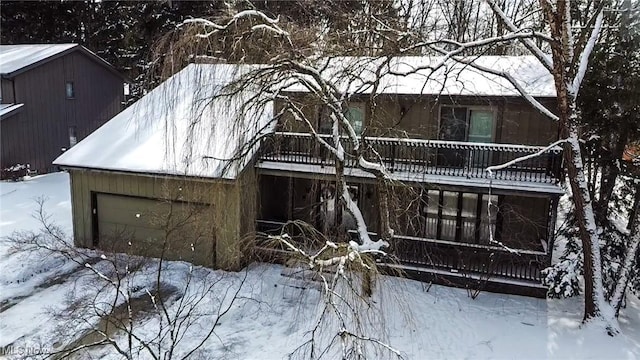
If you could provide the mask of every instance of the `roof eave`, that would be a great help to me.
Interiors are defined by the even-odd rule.
[[[163,173],[134,171],[122,170],[118,170],[72,165],[66,165],[54,162],[53,165],[59,166],[61,170],[85,171],[90,172],[105,173],[148,177],[174,179],[190,179],[195,181],[231,183],[235,183],[238,178],[210,177],[202,176],[184,175]]]
[[[111,64],[83,46],[77,43],[76,45],[65,50],[57,53],[21,68],[12,72],[0,74],[2,78],[11,80],[17,76],[39,66],[64,56],[75,51],[80,51],[92,60],[123,80],[130,83],[133,81],[115,69]]]

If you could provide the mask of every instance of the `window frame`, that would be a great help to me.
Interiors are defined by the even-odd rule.
[[[367,124],[367,107],[365,102],[362,101],[348,102],[346,108],[345,116],[349,120],[348,112],[352,109],[356,109],[362,112],[362,123],[360,131],[354,127],[352,122],[349,121],[355,132],[357,136],[361,136],[365,132]],[[329,111],[327,110],[326,106],[319,106],[319,110],[317,112],[317,130],[319,134],[332,134],[332,124],[328,116]],[[340,126],[340,135],[346,135],[344,129]]]
[[[456,191],[440,189],[430,189],[422,194],[423,200],[422,215],[425,219],[425,225],[423,231],[425,236],[437,240],[484,245],[491,245],[488,237],[483,239],[482,234],[486,232],[481,229],[484,225],[494,226],[494,240],[500,241],[501,227],[501,211],[502,197],[495,194],[477,193],[465,191]],[[456,220],[455,227],[455,234],[453,239],[443,237],[444,215],[450,219],[454,216]],[[465,194],[469,194],[475,197],[475,212],[472,216],[463,215],[464,197]],[[474,235],[472,240],[464,236],[463,224],[463,220],[474,221]],[[444,210],[446,193],[451,193],[455,193],[455,209]],[[434,237],[426,236],[431,233],[428,230],[428,218],[435,218],[437,221],[436,225],[437,229]],[[493,198],[492,204],[495,209],[490,220],[486,213],[486,205],[489,201],[489,197]],[[437,204],[432,203],[437,200]]]
[[[71,100],[76,98],[75,86],[74,81],[66,81],[65,84],[65,98]]]
[[[493,113],[493,130],[491,135],[493,144],[497,141],[498,127],[498,109],[496,106],[482,105],[469,105],[447,104],[440,104],[438,108],[437,136],[439,140],[450,141],[441,138],[441,132],[442,118],[443,108],[466,108],[465,142],[469,142],[469,132],[471,123],[471,111],[487,111]]]
[[[69,146],[70,149],[78,143],[77,129],[77,126],[73,125],[72,126],[68,126]]]

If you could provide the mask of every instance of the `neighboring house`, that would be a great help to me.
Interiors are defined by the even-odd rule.
[[[31,169],[41,173],[53,170],[52,161],[116,114],[121,111],[124,98],[123,76],[116,71],[111,65],[87,49],[77,44],[40,44],[36,45],[0,45],[0,70],[1,82],[0,102],[1,170],[20,164],[29,165]]]
[[[271,121],[278,104],[266,106],[263,112],[237,119],[237,107],[205,101],[220,89],[206,84],[225,84],[234,65],[190,65],[122,113],[54,162],[71,172],[75,244],[125,250],[135,247],[138,253],[192,260],[198,263],[237,270],[242,264],[244,237],[257,231],[277,231],[287,220],[302,219],[324,230],[338,222],[334,192],[333,160],[292,118],[280,117],[277,128]],[[407,76],[388,76],[382,79],[375,95],[377,113],[371,114],[371,95],[366,91],[351,100],[348,115],[356,129],[382,158],[394,180],[394,238],[389,251],[399,260],[396,266],[412,277],[489,290],[545,296],[540,271],[550,264],[557,204],[560,195],[561,149],[557,147],[539,156],[489,175],[484,168],[537,152],[557,138],[557,125],[524,101],[509,83],[497,77],[482,75],[467,67],[455,65],[425,77],[426,69]],[[485,65],[508,69],[537,100],[554,108],[555,92],[551,75],[531,57],[480,57]],[[374,239],[378,230],[377,186],[374,178],[347,161],[345,175]],[[322,106],[307,102],[303,109],[322,131],[328,131]],[[438,58],[396,58],[396,71],[408,64],[422,66]],[[294,83],[287,87],[287,93],[304,104],[309,95]],[[167,228],[171,228],[164,247],[157,243]],[[356,71],[359,77],[368,77],[367,68]],[[266,136],[261,142],[250,143],[259,134]],[[332,61],[347,62],[359,59],[345,58]],[[254,145],[235,156],[248,143]],[[242,135],[229,129],[243,129]]]

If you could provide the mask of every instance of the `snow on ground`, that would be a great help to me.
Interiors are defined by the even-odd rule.
[[[384,311],[377,318],[384,318],[388,341],[408,359],[439,358],[470,358],[477,359],[506,358],[633,359],[640,358],[640,300],[632,298],[620,317],[621,335],[609,338],[599,326],[580,327],[582,304],[580,298],[561,300],[543,300],[524,297],[484,293],[474,300],[463,290],[383,276],[374,298]],[[162,284],[177,298],[185,298],[196,292],[178,293],[189,273],[194,275],[195,285],[205,284],[202,279],[219,280],[217,295],[205,298],[196,310],[203,316],[183,342],[184,349],[195,344],[192,338],[208,324],[226,290],[234,291],[246,274],[246,280],[240,291],[240,298],[220,320],[215,333],[196,354],[202,358],[251,359],[283,359],[308,338],[318,310],[320,295],[317,287],[282,275],[284,268],[276,265],[256,264],[237,274],[195,267],[183,262],[167,262]],[[0,349],[12,344],[14,353],[21,346],[51,349],[64,344],[51,309],[64,309],[69,305],[67,296],[74,290],[79,294],[92,294],[95,277],[90,270],[71,261],[37,252],[26,255],[12,252],[10,244],[2,240],[0,250]],[[35,199],[40,196],[48,198],[45,206],[52,219],[70,234],[71,228],[69,181],[66,173],[58,173],[35,177],[23,182],[0,182],[0,234],[3,238],[18,230],[37,230],[39,223],[30,216],[38,207]],[[127,278],[140,296],[154,283],[153,270],[157,263],[151,260],[141,264],[136,276]],[[86,255],[94,268],[106,273],[113,255],[87,251]],[[158,324],[157,318],[141,316],[138,326],[140,336],[151,338]],[[94,357],[121,358],[109,348],[97,348],[91,351]],[[176,311],[177,300],[169,306],[171,311]],[[123,344],[126,339],[120,335],[117,342]],[[107,298],[113,295],[106,292],[101,295]],[[11,357],[8,351],[0,354]]]

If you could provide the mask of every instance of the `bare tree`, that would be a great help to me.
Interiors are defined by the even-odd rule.
[[[81,271],[63,306],[52,306],[50,310],[56,322],[57,344],[51,353],[42,355],[53,358],[65,358],[71,356],[88,356],[108,349],[116,352],[126,359],[136,359],[142,356],[157,359],[186,359],[203,353],[205,345],[213,341],[223,341],[214,335],[221,318],[240,302],[250,300],[239,296],[247,275],[246,271],[238,274],[215,272],[183,262],[169,262],[164,258],[171,245],[174,232],[179,232],[181,241],[187,241],[194,232],[204,234],[207,224],[198,220],[203,211],[202,207],[191,205],[178,209],[179,202],[168,200],[168,210],[154,214],[154,221],[162,223],[163,237],[153,244],[155,255],[160,251],[161,256],[155,259],[125,254],[128,249],[114,248],[126,252],[108,254],[92,250],[75,248],[62,229],[50,221],[41,199],[36,216],[42,228],[37,232],[30,231],[15,233],[7,238],[14,251],[49,256],[62,257],[78,265]],[[112,240],[124,242],[129,248],[139,245],[129,232],[114,232]]]

